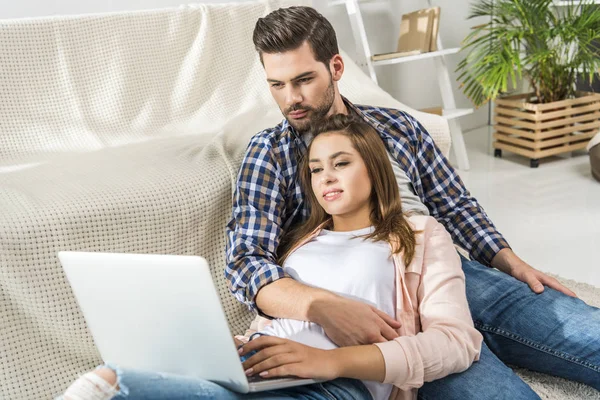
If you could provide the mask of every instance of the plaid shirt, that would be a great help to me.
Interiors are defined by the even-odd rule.
[[[241,166],[234,195],[232,218],[226,227],[227,241],[226,255],[227,263],[225,274],[232,292],[238,300],[255,309],[255,297],[260,288],[273,281],[288,276],[276,261],[276,250],[282,234],[293,224],[303,221],[308,213],[297,177],[298,160],[306,153],[307,148],[304,142],[286,119],[274,128],[262,131],[251,139]],[[360,116],[377,131],[387,148],[411,181],[416,194],[427,207],[434,218],[444,225],[456,243],[468,251],[472,257],[485,265],[489,265],[492,259],[500,250],[509,246],[478,203],[470,194],[453,168],[437,147],[431,137],[417,120],[404,112],[392,109],[354,105],[344,99],[346,105]]]

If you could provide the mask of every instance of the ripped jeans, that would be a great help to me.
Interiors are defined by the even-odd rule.
[[[189,400],[193,399],[254,400],[263,399],[268,400],[285,399],[324,400],[372,400],[372,396],[366,387],[360,380],[345,378],[302,386],[245,394],[235,392],[210,381],[195,377],[128,369],[124,369],[110,363],[108,363],[95,369],[109,368],[116,372],[119,391],[112,399],[145,400]],[[242,363],[257,351],[253,351],[239,358]],[[256,333],[251,336],[250,340],[262,335],[262,333]],[[54,400],[63,400],[62,396]]]
[[[347,399],[352,400],[371,400],[371,395],[364,384],[360,380],[341,378],[331,381],[302,386],[245,394],[234,392],[217,384],[203,379],[187,376],[134,370],[122,369],[117,366],[108,364],[104,366],[116,371],[120,388],[119,393],[112,399],[143,400],[188,400],[197,399],[240,400],[254,400],[263,399],[267,400],[284,399],[329,400]]]

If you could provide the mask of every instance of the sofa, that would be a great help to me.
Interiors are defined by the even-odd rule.
[[[225,257],[225,225],[230,215],[233,189],[241,159],[251,135],[280,122],[282,115],[271,97],[250,38],[256,19],[281,6],[306,3],[277,0],[213,5],[191,4],[176,8],[95,15],[62,16],[0,21],[0,398],[14,400],[49,399],[61,393],[80,374],[102,362],[59,263],[57,253],[64,250],[81,251],[200,255],[207,259],[233,335],[245,332],[255,315],[231,296],[224,277]],[[339,88],[352,102],[400,108],[414,115],[427,129],[445,155],[449,153],[450,139],[447,122],[439,116],[422,113],[401,104],[373,83],[345,54],[346,70]]]

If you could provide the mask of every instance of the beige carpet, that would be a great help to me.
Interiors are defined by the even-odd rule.
[[[600,392],[588,386],[563,379],[550,376],[521,369],[516,369],[517,373],[539,394],[542,399],[563,400],[595,399],[600,400]],[[583,300],[587,303],[600,308],[600,289],[590,285],[554,276],[558,279],[565,285],[571,289]]]

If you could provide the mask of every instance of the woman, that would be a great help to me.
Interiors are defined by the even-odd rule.
[[[135,371],[122,371],[112,367],[102,367],[83,376],[71,386],[63,396],[65,400],[123,398],[139,399],[210,398],[226,399],[329,398],[370,399],[374,400],[416,398],[417,390],[423,383],[466,370],[479,355],[483,338],[473,326],[466,299],[464,280],[460,261],[449,235],[434,218],[422,216],[404,217],[398,187],[384,146],[376,132],[354,116],[335,115],[312,132],[314,138],[299,168],[301,183],[311,211],[309,219],[285,236],[280,247],[280,261],[287,273],[299,281],[368,303],[400,322],[397,338],[389,342],[339,348],[327,337],[320,326],[309,322],[281,319],[263,325],[259,337],[239,347],[246,374],[273,377],[290,375],[327,380],[323,383],[250,395],[237,394],[210,382],[190,377],[172,377],[155,381],[158,374]],[[98,393],[96,397],[85,397],[78,393]]]

